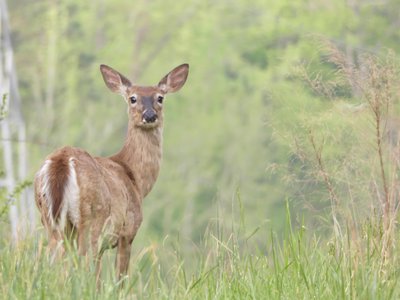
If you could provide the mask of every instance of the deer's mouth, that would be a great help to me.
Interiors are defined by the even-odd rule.
[[[158,119],[154,120],[155,121],[149,122],[147,121],[143,118],[139,125],[139,127],[143,128],[144,129],[152,129],[158,127],[160,122],[159,121]]]

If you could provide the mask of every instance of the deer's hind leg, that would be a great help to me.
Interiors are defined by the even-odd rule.
[[[45,203],[44,195],[41,190],[40,186],[41,182],[38,178],[35,178],[34,188],[35,190],[35,201],[41,215],[41,221],[44,227],[47,232],[48,240],[47,248],[46,252],[48,257],[49,255],[56,256],[57,248],[63,248],[62,241],[62,235],[59,231],[52,228],[51,223],[49,219],[49,209]],[[64,249],[61,249],[62,254],[64,251]]]
[[[117,242],[117,238],[113,235],[108,232],[111,229],[112,232],[112,224],[110,224],[110,219],[107,214],[103,214],[104,217],[97,219],[92,225],[90,229],[91,247],[92,255],[95,262],[96,270],[96,280],[98,288],[100,284],[101,270],[101,263],[102,257],[105,251],[106,250],[115,246]]]
[[[81,220],[81,221],[78,227],[77,233],[77,237],[78,251],[79,255],[84,256],[86,255],[89,248],[89,242],[88,244],[89,239],[89,235],[90,223],[86,221]]]
[[[47,253],[50,257],[52,262],[55,260],[58,260],[63,257],[65,253],[64,240],[63,233],[58,230],[49,230],[49,241],[47,249]]]
[[[104,250],[98,248],[98,241],[100,237],[101,232],[93,221],[89,221],[81,222],[78,229],[78,252],[80,256],[85,256],[85,260],[88,268],[89,267],[90,261],[94,261],[96,271],[96,282],[98,289],[100,286],[101,262],[101,260]]]
[[[57,258],[59,258],[63,256],[65,252],[65,249],[63,244],[64,240],[64,236],[63,232],[58,229],[55,229],[51,226],[47,216],[47,212],[43,212],[41,211],[41,221],[43,225],[47,232],[48,239],[47,250],[46,249],[47,256],[51,258],[51,261],[53,261]],[[42,211],[43,207],[40,207]]]

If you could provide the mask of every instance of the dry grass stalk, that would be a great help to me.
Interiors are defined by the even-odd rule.
[[[335,95],[335,89],[339,87],[347,87],[352,92],[351,96],[365,103],[366,112],[372,121],[372,130],[369,134],[376,155],[365,158],[364,163],[374,172],[372,185],[366,187],[370,194],[371,207],[380,207],[379,223],[380,228],[375,245],[379,245],[382,259],[382,268],[386,263],[394,245],[396,221],[399,204],[400,183],[398,178],[400,146],[399,134],[395,135],[394,141],[387,138],[393,129],[387,126],[388,120],[394,119],[395,106],[398,95],[399,85],[399,78],[397,62],[394,55],[390,53],[383,60],[372,54],[358,54],[356,61],[346,53],[340,50],[332,42],[324,42],[324,48],[327,62],[336,68],[334,80],[324,82],[323,76],[310,75],[305,67],[301,68],[298,74],[313,91],[330,100],[335,100],[340,97]],[[335,190],[337,182],[330,173],[329,164],[325,163],[322,154],[322,144],[318,146],[312,130],[308,130],[308,137],[317,170],[317,178],[321,178],[329,194],[334,231],[337,238],[343,237],[340,231],[339,215],[344,208],[338,198],[345,196],[353,199],[351,188],[348,184],[346,190],[339,193]],[[353,238],[357,233],[355,215],[344,213],[346,224],[353,224],[350,231]],[[400,122],[396,128],[395,132],[400,132]],[[374,215],[369,218],[374,219]]]

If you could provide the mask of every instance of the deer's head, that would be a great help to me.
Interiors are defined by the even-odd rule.
[[[188,74],[189,68],[189,64],[182,64],[174,69],[162,78],[160,82],[154,86],[140,86],[134,85],[123,75],[110,67],[106,65],[101,65],[100,68],[103,78],[107,86],[110,90],[123,96],[128,105],[128,113],[135,126],[145,129],[152,129],[162,125],[163,117],[162,109],[164,100],[166,94],[178,91],[185,84]]]

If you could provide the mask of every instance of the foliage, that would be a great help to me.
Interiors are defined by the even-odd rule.
[[[4,216],[8,211],[10,205],[16,202],[16,200],[24,190],[33,185],[31,180],[26,180],[19,183],[15,186],[13,191],[9,194],[7,195],[4,190],[0,190],[5,193],[0,194],[0,219],[4,217]]]
[[[290,128],[296,128],[311,115],[317,115],[328,107],[328,103],[290,75],[295,65],[302,62],[310,62],[311,71],[319,69],[320,53],[312,40],[314,36],[323,35],[341,47],[356,63],[362,50],[380,51],[384,47],[399,48],[395,41],[399,32],[392,29],[398,3],[392,0],[383,6],[341,1],[268,1],[182,1],[136,1],[133,8],[129,0],[84,2],[75,0],[54,2],[45,0],[34,1],[16,0],[10,3],[10,15],[16,59],[25,114],[29,130],[32,175],[38,168],[40,163],[49,152],[66,144],[81,147],[96,155],[110,155],[121,147],[126,127],[124,103],[105,88],[98,70],[99,63],[107,63],[140,83],[155,84],[170,68],[187,61],[191,66],[188,82],[179,94],[170,96],[165,105],[166,122],[165,131],[164,160],[159,180],[145,203],[145,222],[142,229],[153,237],[184,231],[190,241],[199,239],[210,217],[214,199],[218,197],[228,211],[235,190],[239,186],[246,211],[253,215],[254,227],[264,220],[283,230],[285,197],[299,199],[297,190],[287,195],[287,185],[280,178],[291,175],[275,166],[294,163],[287,158],[290,151],[287,141],[282,141],[275,133]],[[304,211],[303,201],[294,200],[295,210]],[[332,64],[324,64],[325,70],[334,72],[335,68]],[[376,27],[387,34],[383,39]],[[367,18],[374,26],[364,26]],[[44,47],[38,47],[38,39]]]

